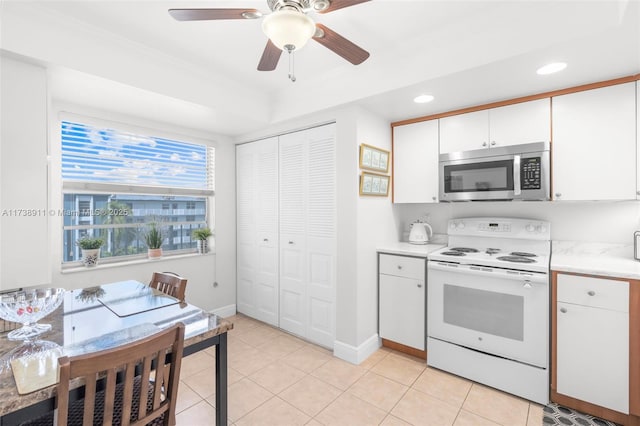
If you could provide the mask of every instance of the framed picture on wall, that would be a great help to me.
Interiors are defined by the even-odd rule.
[[[389,162],[390,152],[367,144],[360,144],[360,156],[359,165],[361,169],[371,170],[383,173],[387,173],[389,168]]]
[[[390,177],[387,175],[382,175],[371,173],[366,172],[362,172],[360,178],[360,187],[359,194],[363,196],[380,196],[384,197],[388,196],[389,190],[389,183]]]

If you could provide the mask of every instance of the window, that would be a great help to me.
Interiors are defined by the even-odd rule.
[[[75,242],[83,235],[100,236],[105,240],[101,254],[103,258],[143,257],[148,249],[143,241],[148,222],[160,222],[164,236],[163,251],[167,253],[196,251],[196,242],[191,240],[191,231],[208,225],[208,210],[214,196],[214,149],[205,145],[124,132],[118,130],[63,120],[61,124],[63,201],[63,263],[80,261],[81,253]]]

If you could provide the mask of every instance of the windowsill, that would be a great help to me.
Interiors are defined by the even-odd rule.
[[[89,272],[102,269],[116,268],[124,266],[128,266],[151,263],[157,263],[165,261],[170,261],[188,258],[198,257],[213,256],[216,254],[213,250],[205,254],[192,253],[173,255],[164,255],[160,258],[156,259],[143,258],[132,260],[108,263],[99,263],[95,266],[91,267],[87,267],[83,266],[66,268],[61,268],[61,274],[69,274],[74,273]]]

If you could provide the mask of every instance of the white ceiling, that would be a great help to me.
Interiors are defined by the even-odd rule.
[[[480,1],[429,1],[375,0],[326,14],[310,16],[372,53],[370,59],[356,67],[312,40],[295,55],[296,83],[289,82],[287,57],[284,53],[275,72],[260,72],[255,69],[266,42],[259,20],[177,22],[167,14],[169,8],[248,7],[268,12],[266,1],[222,1],[174,0],[101,1],[3,0],[1,46],[4,50],[35,58],[52,66],[51,86],[54,99],[161,120],[236,137],[285,120],[345,104],[355,103],[393,121],[600,80],[640,73],[640,5],[637,0],[581,1]],[[536,67],[559,59],[570,64],[562,73],[543,77],[535,74]],[[411,100],[421,92],[436,96],[431,104],[415,105]]]

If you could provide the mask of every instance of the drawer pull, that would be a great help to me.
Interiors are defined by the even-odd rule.
[[[400,270],[402,269],[402,266],[401,265],[397,265],[397,269]]]
[[[563,307],[564,308],[560,308],[560,312],[563,313],[567,313],[567,309]]]
[[[418,288],[422,288],[422,284],[420,283],[418,283],[417,286]]]
[[[595,291],[589,291],[586,293],[590,296],[595,296],[596,292],[595,294]]]
[[[294,241],[289,241],[288,244],[293,245],[294,243]]]
[[[269,241],[266,237],[265,239],[264,237],[263,242],[268,242]]]

